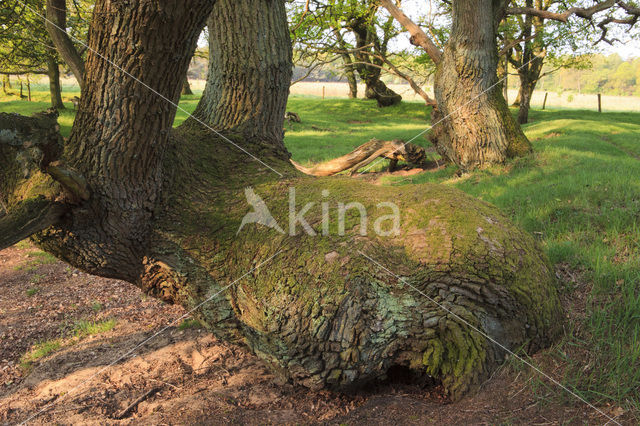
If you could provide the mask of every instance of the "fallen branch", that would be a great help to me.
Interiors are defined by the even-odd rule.
[[[380,157],[386,158],[391,160],[389,167],[390,172],[394,170],[399,160],[408,162],[417,165],[422,165],[426,159],[426,153],[423,147],[409,143],[405,143],[399,140],[389,141],[384,141],[373,139],[368,142],[360,146],[348,154],[332,160],[308,168],[301,165],[292,160],[289,161],[300,171],[306,174],[316,176],[330,176],[346,170],[351,169],[349,174],[352,176],[360,169],[368,165],[376,159]]]

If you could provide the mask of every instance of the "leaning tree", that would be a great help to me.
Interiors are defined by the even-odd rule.
[[[53,112],[29,117],[0,114],[0,247],[5,247],[29,235],[42,249],[89,273],[126,280],[154,296],[186,307],[219,338],[246,344],[283,379],[314,388],[348,389],[383,377],[396,367],[438,379],[454,398],[485,380],[505,356],[505,350],[535,350],[548,344],[560,332],[562,316],[555,285],[547,260],[533,239],[492,206],[452,188],[433,184],[382,188],[346,177],[316,178],[301,174],[289,164],[282,127],[293,63],[283,0],[155,0],[129,3],[103,0],[97,2],[90,32],[82,101],[69,140],[61,140]],[[172,131],[175,108],[193,47],[208,15],[212,50],[207,86],[194,118]],[[249,209],[244,194],[255,204],[259,200],[288,232],[256,224],[240,225]],[[357,213],[361,207],[371,214],[368,225]]]
[[[591,21],[596,14],[609,13],[597,23],[606,35],[608,24],[619,24],[634,25],[640,15],[640,9],[629,2],[618,0],[600,1],[589,7],[566,7],[566,2],[560,2],[562,10],[542,10],[535,7],[511,5],[512,0],[455,0],[444,2],[451,5],[451,23],[449,39],[441,52],[431,38],[390,0],[381,0],[381,4],[400,22],[411,35],[411,42],[423,48],[436,65],[434,88],[437,106],[432,114],[432,128],[430,139],[440,154],[463,169],[467,169],[490,163],[499,163],[508,158],[531,152],[531,145],[507,107],[496,73],[498,61],[496,35],[498,25],[506,15],[525,15],[565,22],[573,16]]]

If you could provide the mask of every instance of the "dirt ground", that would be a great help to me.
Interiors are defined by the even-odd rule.
[[[538,381],[529,370],[509,362],[476,392],[455,403],[448,401],[438,386],[423,387],[398,374],[387,381],[348,395],[324,391],[314,392],[287,384],[279,384],[257,358],[242,348],[218,341],[204,330],[176,320],[186,313],[181,307],[167,305],[147,297],[130,284],[87,275],[59,262],[37,256],[38,249],[23,243],[0,252],[0,423],[5,424],[122,424],[343,424],[347,425],[426,424],[452,425],[467,424],[604,424],[607,420],[592,409],[569,396],[558,398],[552,383]],[[59,338],[60,347],[26,367],[20,360],[35,344]],[[82,320],[98,322],[114,319],[116,326],[108,331],[90,335],[73,335],[74,325]],[[543,353],[532,358],[550,375],[561,378],[563,368]],[[609,415],[621,415],[616,420],[623,424],[636,424],[630,413],[624,413],[619,407],[598,407]],[[577,296],[577,310],[581,302]]]

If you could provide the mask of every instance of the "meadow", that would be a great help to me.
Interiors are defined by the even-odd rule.
[[[640,411],[640,234],[640,113],[624,112],[599,113],[585,110],[549,109],[532,111],[530,124],[523,126],[536,151],[529,156],[461,175],[451,166],[407,177],[385,176],[382,185],[408,185],[426,182],[437,182],[455,187],[497,206],[521,226],[536,237],[554,265],[567,313],[564,337],[533,362],[584,398],[599,405],[614,404],[626,410]],[[372,138],[409,140],[429,127],[429,110],[420,102],[405,102],[397,106],[381,109],[372,101],[292,95],[287,108],[300,114],[303,123],[286,124],[285,144],[295,160],[308,165],[342,155]],[[48,107],[48,93],[34,90],[32,103],[0,96],[0,112],[17,112],[28,115]],[[570,400],[572,396],[527,370],[538,387],[540,400],[551,399]],[[74,113],[70,102],[59,118],[63,135],[68,135],[73,121]],[[190,112],[196,107],[198,94],[182,98],[181,106]],[[413,141],[426,147],[430,144],[423,135]],[[176,125],[185,120],[188,115],[178,111]],[[524,368],[515,361],[510,361],[510,368]],[[67,91],[63,95],[68,101],[76,93]]]

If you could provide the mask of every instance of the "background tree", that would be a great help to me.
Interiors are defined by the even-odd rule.
[[[39,1],[29,1],[26,8],[18,2],[6,5],[0,13],[0,24],[2,28],[0,32],[0,71],[6,75],[15,75],[36,74],[47,75],[49,79],[51,102],[52,107],[64,110],[61,94],[59,63],[59,58],[56,50],[48,36],[41,18],[35,12],[43,14],[44,9]]]
[[[67,9],[66,0],[46,0],[46,19],[45,26],[50,38],[55,46],[59,54],[75,76],[77,82],[81,89],[84,87],[84,61],[79,51],[70,37],[67,33]]]
[[[310,67],[321,65],[325,61],[333,62],[340,60],[350,88],[350,97],[357,97],[356,72],[365,86],[365,98],[376,99],[380,106],[389,106],[401,102],[401,97],[386,86],[381,79],[383,71],[390,61],[389,43],[399,34],[391,18],[383,16],[376,1],[358,2],[350,0],[332,0],[327,2],[314,1],[294,4],[291,12],[292,20],[292,31],[297,63]]]
[[[588,30],[589,26],[582,22],[571,21],[563,23],[538,16],[513,14],[506,17],[500,27],[500,37],[505,46],[504,50],[509,63],[513,66],[518,76],[520,84],[518,95],[514,104],[519,107],[518,122],[522,124],[528,123],[528,115],[532,96],[537,84],[542,77],[564,68],[582,68],[587,66],[586,57],[577,53],[587,51],[586,46],[592,46],[595,41]],[[537,9],[541,11],[548,11],[568,3],[555,0],[514,0],[512,5]],[[568,50],[575,53],[571,55],[567,55]],[[580,2],[574,1],[571,5],[575,5]],[[545,70],[544,64],[550,65]]]
[[[597,14],[615,11],[625,14],[624,18],[607,16],[598,22],[604,37],[610,23],[634,25],[640,14],[640,9],[621,1],[607,0],[586,8],[574,7],[559,12],[540,10],[534,7],[509,7],[510,0],[486,1],[455,0],[451,2],[451,29],[450,36],[442,52],[426,33],[389,0],[381,0],[382,5],[410,32],[412,43],[422,47],[437,66],[435,81],[435,95],[437,107],[432,116],[433,126],[430,136],[432,142],[440,154],[464,169],[476,167],[486,163],[502,162],[507,158],[528,153],[531,149],[531,144],[511,115],[501,92],[496,73],[498,65],[497,30],[499,24],[507,14],[521,14],[564,22],[573,16],[590,20]]]
[[[454,189],[430,184],[390,190],[343,177],[318,179],[303,176],[290,165],[283,141],[282,125],[291,75],[291,49],[283,1],[270,0],[159,0],[122,4],[98,0],[92,25],[83,96],[70,136],[64,147],[53,117],[42,114],[32,118],[0,114],[0,191],[8,210],[0,214],[0,248],[33,233],[39,246],[83,270],[132,282],[156,297],[196,309],[195,316],[221,338],[244,342],[283,378],[314,388],[325,386],[346,389],[384,376],[390,368],[400,367],[439,379],[454,398],[483,382],[504,358],[504,351],[485,336],[512,350],[543,348],[558,332],[562,316],[556,290],[546,259],[533,240],[497,210]],[[372,212],[391,199],[405,215],[398,235],[385,235],[370,228],[363,234],[351,215],[342,234],[325,235],[320,243],[323,209],[317,204],[306,215],[310,233],[292,229],[286,235],[267,227],[251,226],[237,233],[247,207],[243,200],[247,188],[266,199],[275,218],[284,218],[292,203],[297,210],[310,201],[324,200],[334,206],[341,200],[357,201]],[[175,131],[171,130],[182,83],[198,35],[210,11],[211,71],[196,116]],[[374,265],[365,256],[384,259],[397,277]],[[290,187],[297,188],[297,199],[290,201]],[[120,66],[116,69],[94,50]]]

